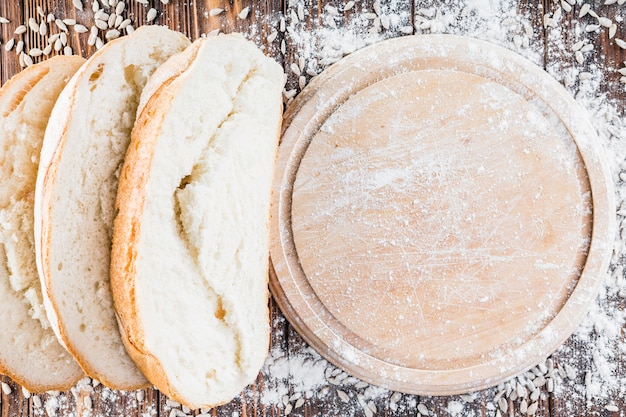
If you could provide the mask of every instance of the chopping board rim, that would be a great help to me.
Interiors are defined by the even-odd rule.
[[[483,41],[452,35],[415,35],[379,42],[347,56],[314,79],[285,112],[282,141],[278,159],[272,200],[270,289],[283,313],[304,339],[328,360],[353,375],[371,383],[402,392],[424,395],[446,395],[463,393],[489,387],[530,368],[549,355],[571,335],[595,298],[608,268],[614,233],[614,208],[612,183],[599,146],[597,136],[584,111],[552,77],[526,59],[510,51]],[[559,117],[576,143],[589,177],[593,210],[591,240],[585,266],[575,288],[563,307],[538,335],[525,342],[514,351],[475,367],[450,370],[421,370],[390,364],[359,350],[342,339],[328,322],[332,317],[320,309],[319,302],[307,289],[306,283],[297,282],[297,251],[282,240],[290,228],[290,198],[298,162],[306,149],[314,131],[355,92],[399,72],[423,69],[431,59],[450,65],[442,69],[468,70],[494,81],[499,80],[515,87],[514,91],[527,97],[540,98],[539,102]],[[329,83],[334,85],[332,91],[327,91]]]

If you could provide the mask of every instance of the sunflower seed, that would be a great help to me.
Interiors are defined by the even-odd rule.
[[[103,41],[100,37],[96,37],[95,43],[96,49],[100,49],[104,46],[104,42]]]
[[[350,399],[347,393],[341,390],[337,390],[337,394],[341,401],[345,403],[347,403],[351,400]]]
[[[101,30],[105,30],[108,29],[108,22],[99,19],[95,19],[94,21],[95,27],[96,27]]]
[[[169,4],[169,0],[160,0],[162,4],[166,5]]]
[[[40,32],[39,31],[39,25],[35,19],[31,17],[31,18],[28,19],[28,26],[30,29],[32,31],[36,33]]]
[[[13,38],[12,38],[5,44],[4,48],[6,51],[10,51],[13,47],[15,43],[15,39]]]
[[[301,2],[297,7],[297,12],[298,18],[300,21],[304,21],[305,17],[304,8],[304,6]]]
[[[565,0],[561,0],[561,6],[565,12],[571,12],[572,8],[572,6]]]
[[[24,41],[20,40],[21,41],[18,41],[15,51],[16,54],[20,54],[23,51],[24,47]]]
[[[276,38],[278,34],[278,33],[275,29],[273,32],[268,35],[266,39],[268,43],[272,43]]]
[[[626,41],[623,40],[618,38],[615,38],[614,40],[618,47],[620,47],[622,49],[626,49]]]
[[[223,12],[225,10],[221,8],[214,8],[210,10],[209,13],[210,16],[217,16]]]
[[[58,28],[63,31],[66,32],[68,31],[68,29],[65,23],[60,19],[55,19],[55,21],[54,21]]]
[[[117,16],[116,13],[111,13],[107,22],[108,28],[113,28],[115,24]]]
[[[346,11],[352,9],[354,7],[355,3],[353,0],[349,0],[344,6],[343,10]]]
[[[100,10],[94,14],[94,19],[102,20],[104,21],[108,21],[109,16],[108,12],[107,14],[103,9]]]
[[[85,396],[83,399],[83,403],[86,409],[91,410],[93,406],[92,399],[90,396]]]
[[[63,46],[66,46],[68,44],[68,40],[67,35],[65,32],[61,32],[59,38],[60,41]]]
[[[157,10],[153,8],[151,8],[147,13],[146,18],[146,22],[152,22],[157,16]]]
[[[576,379],[577,375],[577,372],[575,368],[568,364],[564,364],[563,368],[565,372],[566,377],[569,379]]]
[[[604,17],[599,17],[597,18],[599,25],[606,28],[610,28],[613,23],[611,19]]]
[[[94,0],[92,4],[92,9],[93,13],[97,13],[99,11],[100,7],[100,6],[97,0]]]
[[[127,34],[130,34],[134,32],[134,27],[131,25],[127,25],[129,26],[126,26],[125,30]]]
[[[506,413],[508,410],[508,402],[505,397],[501,397],[498,401],[498,406],[500,410],[504,413]]]
[[[3,24],[11,22],[5,17],[0,16],[0,24]]]
[[[34,395],[32,398],[33,406],[36,408],[41,408],[43,404],[42,403],[41,399],[38,395]]]
[[[529,399],[533,402],[538,400],[540,396],[540,390],[535,390],[530,394]]]
[[[304,398],[300,398],[296,400],[294,407],[294,409],[297,409],[303,406],[305,402]]]
[[[291,71],[297,76],[300,76],[301,72],[300,68],[297,63],[292,63],[290,66]]]
[[[618,412],[619,410],[619,409],[616,405],[610,404],[608,405],[606,405],[605,408],[607,411],[614,412]]]
[[[300,76],[298,80],[298,82],[300,90],[304,89],[304,88],[306,85],[306,77],[304,76]]]
[[[46,22],[44,21],[43,20],[39,26],[39,34],[42,36],[46,36],[48,31],[48,27]]]
[[[70,56],[73,55],[73,51],[70,45],[64,47],[64,55]]]
[[[580,72],[578,76],[579,80],[583,81],[592,79],[593,77],[593,75],[589,72]]]
[[[24,66],[28,67],[33,65],[33,59],[28,55],[23,53],[21,54],[20,55],[20,59],[23,59],[24,65]]]
[[[14,34],[19,35],[24,33],[28,30],[27,29],[25,25],[20,25],[15,29]]]
[[[559,7],[557,7],[557,8],[553,14],[552,19],[553,17],[553,20],[557,21],[561,18],[562,14],[562,9]]]
[[[576,51],[575,54],[575,58],[578,63],[582,65],[584,62],[584,57],[581,51]]]
[[[587,15],[590,10],[590,6],[591,7],[588,3],[584,3],[581,7],[579,11],[579,18],[581,18]]]
[[[524,399],[521,400],[519,408],[520,413],[524,414],[526,413],[528,409],[528,405],[526,400]]]
[[[388,15],[382,15],[380,18],[381,24],[384,29],[387,30],[390,28],[390,19]]]
[[[74,30],[78,33],[85,33],[89,31],[84,25],[80,24],[76,24],[74,27]]]
[[[284,54],[286,53],[286,44],[284,39],[281,40],[281,45],[280,50],[281,48],[281,53]]]
[[[586,44],[581,48],[581,52],[589,52],[593,50],[594,49],[594,45],[592,44]],[[540,376],[539,374],[538,376]]]
[[[1,385],[2,391],[5,395],[9,395],[12,393],[12,389],[11,388],[6,382],[2,382]]]
[[[38,57],[42,55],[43,53],[43,51],[39,48],[34,47],[29,50],[28,53],[31,57]]]
[[[598,30],[600,29],[600,25],[594,24],[590,24],[585,27],[585,31],[589,33],[589,32],[593,32]]]
[[[429,414],[429,411],[427,407],[423,403],[419,403],[417,406],[417,410],[419,414],[426,416]]]
[[[25,55],[22,51],[19,55],[18,60],[20,67],[24,68],[26,65],[24,58]]]
[[[126,5],[125,2],[121,1],[116,5],[115,12],[118,15],[122,14],[125,9]]]
[[[52,46],[53,45],[49,44],[43,49],[43,55],[48,56],[52,51]]]
[[[106,40],[110,40],[118,38],[120,36],[120,32],[118,30],[112,29],[108,31],[107,31],[105,35],[105,38]]]
[[[118,26],[118,30],[122,30],[126,28],[126,27],[132,23],[133,22],[129,19],[124,19]]]
[[[247,6],[238,13],[238,18],[243,20],[247,18],[250,11],[250,6]]]

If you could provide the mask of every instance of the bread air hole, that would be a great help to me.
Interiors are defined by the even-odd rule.
[[[185,189],[188,184],[191,183],[192,179],[192,178],[191,174],[182,178],[178,187],[178,189]]]
[[[218,298],[217,307],[214,313],[215,316],[218,320],[223,321],[225,316],[226,312],[223,307],[222,301],[219,299]]]
[[[89,86],[90,91],[93,91],[96,87],[97,86],[96,82],[100,77],[103,71],[104,65],[104,64],[100,63],[97,67],[95,71],[89,76],[89,80],[90,88]]]

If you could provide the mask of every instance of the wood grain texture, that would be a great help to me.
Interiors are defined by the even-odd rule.
[[[273,293],[288,318],[317,350],[352,374],[404,392],[450,394],[493,385],[538,363],[569,336],[594,300],[607,266],[614,234],[611,180],[596,149],[584,145],[595,134],[592,127],[573,115],[581,111],[568,94],[542,70],[506,50],[460,37],[427,35],[385,41],[350,56],[315,79],[287,110],[274,184],[271,253],[275,271],[271,283]],[[585,209],[588,179],[593,197],[594,233],[588,250],[591,219]],[[562,121],[573,136],[557,134],[548,123],[528,123],[545,118]],[[542,116],[532,103],[550,103],[555,115]],[[576,141],[581,154],[562,151]],[[506,62],[506,69],[492,62]]]
[[[157,0],[150,0],[146,6],[134,0],[128,0],[128,13],[136,27],[144,23],[147,10],[153,6],[160,11],[155,22],[182,31],[193,39],[218,27],[225,31],[238,30],[245,32],[260,46],[282,63],[288,75],[287,89],[298,87],[298,77],[291,73],[290,67],[298,58],[292,39],[280,32],[270,45],[265,39],[278,24],[279,14],[291,11],[288,0],[193,0],[170,0],[166,6]],[[77,400],[71,392],[39,395],[40,400],[49,407],[52,415],[66,417],[79,415],[140,417],[149,416],[170,416],[171,408],[162,394],[152,389],[143,390],[143,400],[138,401],[136,392],[127,393],[111,391],[99,384],[92,392],[92,409],[88,410],[82,393]],[[0,24],[0,76],[2,84],[21,69],[14,49],[6,52],[3,47],[12,38],[25,40],[29,48],[46,46],[44,37],[31,34],[24,36],[14,35],[15,28],[30,17],[37,17],[37,4],[44,12],[76,20],[90,28],[92,21],[91,1],[83,1],[84,11],[75,10],[70,0],[28,0],[22,1],[0,0],[0,15],[10,20],[9,24]],[[493,401],[499,389],[493,388],[477,392],[469,397],[421,397],[410,395],[402,395],[395,405],[390,400],[392,393],[377,396],[372,400],[378,416],[416,416],[418,403],[426,407],[433,416],[449,415],[456,407],[464,410],[456,415],[477,416],[494,416],[499,405]],[[600,416],[619,416],[620,412],[611,412],[605,408],[606,402],[586,401],[579,390],[586,376],[580,372],[573,380],[564,380],[552,394],[543,390],[538,403],[537,416],[565,417],[589,415]],[[519,0],[519,10],[529,15],[534,35],[533,42],[541,46],[544,67],[573,68],[577,66],[573,54],[558,49],[561,42],[571,44],[575,37],[573,31],[563,30],[552,38],[542,24],[544,10],[554,11],[556,2],[548,0]],[[330,385],[328,394],[312,393],[302,407],[292,410],[290,416],[360,416],[367,415],[356,397],[360,390]],[[262,395],[276,391],[277,382],[260,375],[256,383],[231,403],[210,411],[211,416],[281,416],[286,414],[284,405],[264,405]],[[272,327],[271,346],[296,358],[307,350],[307,345],[286,321],[274,302],[270,300]],[[0,393],[0,417],[31,416],[46,416],[45,407],[36,407],[34,397],[25,398],[20,388],[7,378],[1,377],[12,389],[11,395]],[[570,363],[578,370],[593,369],[589,352],[595,342],[573,337],[552,356],[557,367]],[[593,38],[595,57],[616,68],[621,67],[626,55],[604,33]],[[321,27],[321,12],[327,4],[337,6],[341,5],[331,0],[305,1],[305,18],[299,25],[310,28]],[[618,73],[609,72],[603,82],[602,91],[615,100],[623,111],[626,95]],[[75,53],[88,57],[96,50],[87,44],[87,34],[79,36],[70,28],[68,34]],[[448,0],[419,1],[406,0],[405,4],[411,20],[419,8],[452,3]],[[353,9],[342,13],[344,18],[336,20],[339,27],[356,13],[372,10],[373,0],[357,1]],[[620,10],[615,6],[603,6],[604,0],[589,1],[593,9],[612,17]],[[518,401],[509,401],[502,416],[522,415]],[[565,14],[562,19],[569,29],[577,19],[579,4],[571,14]],[[618,375],[626,375],[626,359],[621,358],[614,371]],[[244,20],[235,16],[247,5],[251,6],[250,16]],[[622,410],[626,410],[625,399],[616,395],[613,403]],[[347,404],[336,395],[339,388],[351,395]],[[216,7],[224,8],[224,12],[217,16],[209,17],[209,11]],[[61,33],[55,23],[48,23],[49,34]],[[617,37],[626,38],[626,25],[619,25]],[[623,299],[614,299],[614,308],[625,308]],[[281,54],[281,42],[285,39],[285,54]],[[593,59],[589,58],[584,65],[589,65]],[[593,22],[589,16],[583,22]]]

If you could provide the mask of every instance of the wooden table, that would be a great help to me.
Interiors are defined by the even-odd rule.
[[[441,397],[419,397],[372,389],[349,378],[340,382],[334,367],[317,361],[317,369],[324,366],[329,380],[306,393],[293,375],[285,381],[274,375],[261,373],[256,382],[229,404],[210,411],[210,415],[223,416],[278,415],[333,416],[354,415],[418,415],[428,409],[428,415],[490,416],[497,415],[521,415],[520,400],[497,400],[499,389],[493,388],[465,396]],[[288,78],[286,90],[298,89],[299,77],[291,68],[298,63],[298,49],[289,33],[280,31],[280,16],[300,17],[297,30],[305,32],[321,27],[326,4],[343,9],[349,1],[237,0],[226,2],[218,0],[171,0],[165,4],[157,0],[148,0],[146,6],[135,0],[129,0],[123,15],[132,18],[135,27],[145,23],[148,8],[153,7],[159,11],[155,23],[168,25],[185,33],[193,39],[216,28],[225,32],[242,31],[284,65]],[[532,32],[531,45],[545,68],[558,78],[573,68],[592,70],[595,63],[602,69],[601,91],[617,102],[613,105],[622,113],[624,109],[624,84],[619,81],[621,75],[605,68],[621,68],[626,55],[607,35],[608,28],[601,29],[600,35],[588,36],[595,50],[584,53],[585,62],[581,65],[571,47],[581,37],[573,31],[582,5],[575,5],[570,13],[564,10],[558,24],[561,30],[544,27],[544,10],[553,13],[558,5],[551,1],[520,0],[517,9],[528,18]],[[540,388],[536,414],[542,416],[625,415],[626,358],[618,359],[613,373],[618,383],[608,387],[609,393],[598,396],[586,395],[584,380],[595,376],[591,350],[595,341],[572,337],[550,360],[562,375],[554,378],[554,389]],[[87,390],[63,393],[45,393],[38,397],[47,407],[38,407],[38,400],[24,394],[11,380],[2,378],[13,391],[1,395],[0,417],[46,415],[46,408],[58,416],[84,415],[103,416],[176,416],[164,395],[152,389],[129,393],[111,391],[98,384],[91,393]],[[38,15],[38,7],[58,17],[75,19],[89,27],[92,21],[91,1],[85,4],[83,12],[78,11],[69,0],[31,0],[19,2],[1,0],[0,15],[11,21],[0,25],[2,46],[8,42],[17,26]],[[284,356],[299,364],[304,357],[319,360],[282,316],[274,302],[270,300],[273,357]],[[389,36],[403,36],[413,21],[419,23],[420,9],[451,2],[440,0],[427,1],[398,0],[394,9],[405,11],[405,20],[389,30],[382,29]],[[21,69],[17,55],[2,48],[0,52],[0,72],[2,84]],[[344,17],[334,19],[338,27],[361,13],[373,13],[375,6],[373,0],[359,0],[354,7],[342,12]],[[88,57],[96,48],[87,44],[88,34],[77,34],[71,27],[67,38],[74,51]],[[604,5],[604,1],[593,0],[588,2],[599,15],[613,18],[621,8],[618,4]],[[47,37],[28,32],[21,36],[28,48],[45,47]],[[617,296],[608,297],[603,308],[623,310],[625,302]],[[284,402],[267,399],[278,392],[279,386],[289,390]],[[573,93],[581,89],[578,79],[566,81]],[[455,19],[463,19],[461,8],[448,5],[445,10],[455,10]],[[619,23],[615,37],[626,38],[626,27]],[[598,20],[588,15],[579,20],[594,25]],[[237,16],[247,6],[251,6],[249,16]],[[57,34],[60,30],[51,22],[48,32]],[[453,31],[459,20],[450,22],[447,30]],[[269,43],[267,38],[276,29],[276,39]],[[225,9],[219,15],[215,8]],[[507,412],[497,411],[502,406]],[[382,1],[383,7],[391,3]],[[281,44],[284,38],[284,54]],[[304,400],[297,399],[302,393]]]

